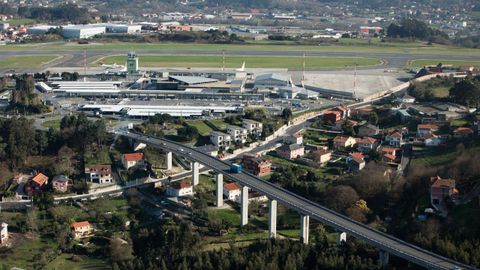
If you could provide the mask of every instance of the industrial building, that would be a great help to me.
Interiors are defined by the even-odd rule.
[[[141,25],[123,24],[105,24],[106,32],[109,33],[125,33],[129,34],[140,33],[141,31],[142,26]]]
[[[103,34],[107,31],[106,30],[105,26],[97,25],[77,25],[73,26],[67,26],[62,29],[62,34],[64,38],[90,38],[99,35]]]

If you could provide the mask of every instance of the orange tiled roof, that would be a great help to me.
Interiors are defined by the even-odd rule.
[[[76,222],[72,224],[71,223],[71,227],[75,229],[78,228],[88,226],[90,226],[90,223],[87,221],[82,221],[80,222]]]
[[[230,191],[236,190],[241,188],[240,187],[237,183],[233,182],[232,183],[228,183],[224,185],[224,188]]]
[[[473,132],[474,131],[470,128],[466,127],[460,127],[456,129],[455,128],[454,133],[459,134],[472,134]]]
[[[125,153],[127,154],[123,154],[125,160],[128,161],[138,161],[142,160],[144,155],[142,154],[144,153]]]
[[[454,179],[443,179],[438,176],[436,177],[432,177],[432,179],[431,179],[433,182],[431,187],[437,187],[437,188],[445,186],[452,188],[455,188],[456,182]]]
[[[434,124],[419,124],[418,127],[418,129],[439,129],[439,126]]]
[[[40,186],[44,185],[48,180],[48,177],[41,173],[38,173],[35,177],[31,178],[33,179],[31,180]]]

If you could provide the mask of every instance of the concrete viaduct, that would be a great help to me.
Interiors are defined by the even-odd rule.
[[[338,242],[345,241],[347,234],[364,241],[376,247],[379,251],[379,265],[384,268],[388,263],[390,253],[415,264],[430,269],[446,269],[450,270],[469,269],[477,269],[472,267],[441,256],[423,249],[351,219],[289,191],[246,172],[236,173],[230,173],[231,166],[229,162],[221,160],[197,150],[169,140],[126,131],[117,133],[137,142],[144,143],[166,152],[167,164],[167,170],[172,168],[172,153],[183,157],[191,161],[192,182],[195,187],[199,182],[199,172],[200,166],[204,166],[216,172],[216,205],[219,207],[223,205],[223,181],[224,175],[241,185],[241,226],[248,224],[248,190],[252,189],[267,196],[269,200],[269,234],[271,238],[276,238],[277,208],[277,203],[281,203],[287,207],[296,211],[301,215],[300,221],[301,227],[301,241],[308,245],[309,235],[309,222],[311,218],[332,227],[341,232],[337,238]]]

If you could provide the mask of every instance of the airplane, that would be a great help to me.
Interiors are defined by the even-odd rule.
[[[245,61],[244,61],[241,67],[242,68],[236,69],[236,71],[243,72],[245,71]]]
[[[125,66],[123,65],[118,65],[115,63],[113,64],[102,64],[101,66],[106,68],[107,70],[110,69],[125,69]]]

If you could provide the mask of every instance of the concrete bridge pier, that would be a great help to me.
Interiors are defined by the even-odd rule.
[[[216,173],[216,184],[217,200],[217,204],[216,202],[217,207],[222,207],[224,202],[223,199],[223,174],[218,173],[217,175]]]
[[[309,216],[303,215],[301,215],[301,240],[304,244],[308,244],[309,242]]]
[[[249,188],[247,186],[243,186],[241,189],[241,226],[243,226],[247,225],[248,221],[248,199],[249,197],[248,192]]]
[[[166,155],[166,170],[172,170],[173,166],[173,157],[172,152],[167,152]]]
[[[192,177],[192,182],[193,186],[195,186],[199,184],[199,170],[200,164],[197,162],[193,162],[191,163]]]
[[[347,241],[347,234],[344,232],[339,232],[337,235],[337,245],[341,245],[342,243]]]
[[[271,199],[269,202],[269,237],[272,238],[276,238],[277,230],[276,231],[277,223],[277,200],[275,200]]]
[[[381,269],[385,269],[388,265],[389,261],[389,253],[385,251],[381,250],[379,252],[379,265]]]

